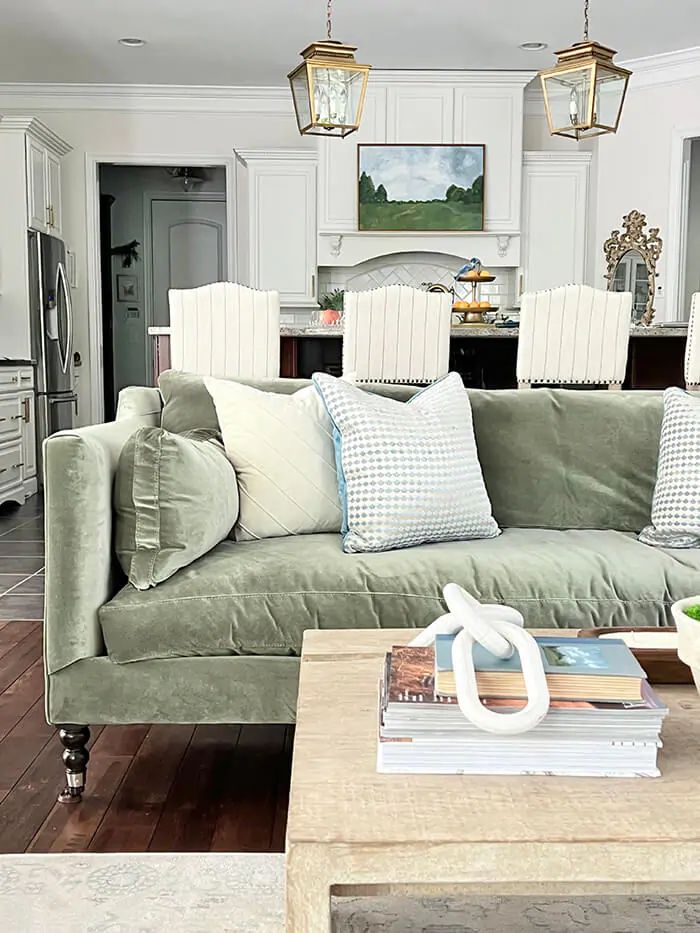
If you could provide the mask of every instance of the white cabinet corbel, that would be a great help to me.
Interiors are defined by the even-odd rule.
[[[279,291],[281,307],[308,307],[317,303],[316,290],[316,197],[317,153],[311,150],[236,151],[236,277],[238,282],[254,288]]]

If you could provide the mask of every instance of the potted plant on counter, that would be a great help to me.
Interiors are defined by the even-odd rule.
[[[344,297],[344,290],[340,289],[336,289],[324,295],[323,295],[320,301],[319,320],[320,324],[325,325],[335,325],[341,322],[342,317]]]
[[[697,689],[700,693],[700,595],[676,601],[672,606],[672,612],[678,633],[678,657],[691,668]]]

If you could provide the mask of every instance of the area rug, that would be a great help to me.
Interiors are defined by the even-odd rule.
[[[0,929],[6,933],[215,933],[284,933],[284,856],[265,854],[151,854],[27,855],[0,856]],[[651,896],[587,898],[447,897],[383,897],[333,898],[333,933],[502,933],[506,930],[515,933],[667,933],[700,929],[700,897],[689,896],[668,898]]]

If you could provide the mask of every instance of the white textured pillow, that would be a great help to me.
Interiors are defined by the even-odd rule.
[[[240,510],[234,533],[238,541],[308,533],[339,532],[341,521],[331,421],[313,386],[306,387],[291,395],[266,392],[236,382],[205,377],[204,383],[212,398],[219,421],[226,453],[235,468],[239,486]]]
[[[671,548],[700,547],[700,398],[692,396],[679,388],[668,388],[664,394],[664,411],[660,439],[658,467],[651,511],[651,524],[642,530],[638,538],[647,545]]]
[[[344,549],[349,552],[379,551],[447,540],[496,537],[500,532],[492,513],[477,454],[469,398],[459,375],[452,372],[404,403],[367,393],[326,374],[315,374],[313,380],[324,400],[336,430],[336,453],[340,496],[343,507]]]

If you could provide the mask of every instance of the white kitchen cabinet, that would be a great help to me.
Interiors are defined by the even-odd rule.
[[[384,72],[376,70],[371,73],[360,130],[344,140],[319,138],[319,237],[357,236],[374,237],[380,249],[383,239],[376,233],[359,233],[357,227],[358,164],[357,149],[359,143],[418,144],[485,144],[485,229],[490,234],[516,236],[520,227],[523,114],[523,95],[525,86],[532,78],[532,72],[479,71],[455,73],[441,72]],[[428,239],[437,240],[440,232],[424,234],[399,234],[406,239],[421,239],[423,250]],[[337,264],[345,265],[346,253],[345,246]]]
[[[0,344],[3,356],[10,359],[29,359],[32,353],[30,328],[31,310],[29,257],[27,239],[27,228],[62,237],[61,197],[61,158],[70,150],[69,146],[48,127],[34,117],[4,114],[0,118],[0,177],[3,181],[0,202]]]
[[[26,142],[27,164],[27,199],[28,227],[45,232],[48,219],[48,183],[45,147],[39,144],[31,137],[27,136]]]
[[[450,86],[434,85],[426,82],[413,85],[400,84],[387,87],[387,143],[427,144],[452,143],[453,127],[454,89]]]
[[[586,265],[586,240],[591,152],[525,152],[523,160],[523,187],[520,292],[531,292],[563,285],[585,283]]]
[[[62,239],[62,211],[61,188],[61,168],[60,159],[53,151],[47,150],[46,155],[47,194],[48,198],[49,233]]]
[[[316,304],[316,197],[317,155],[315,151],[301,150],[269,150],[264,152],[237,152],[236,177],[236,232],[237,280],[242,284],[265,290],[278,290],[282,307],[308,307]]]
[[[319,138],[319,233],[338,234],[357,231],[358,181],[358,143],[386,142],[387,89],[370,83],[367,91],[361,125],[358,131],[345,138]]]
[[[61,238],[62,232],[60,149],[51,148],[28,134],[26,140],[27,168],[27,226],[40,232],[47,233]]]
[[[37,469],[34,376],[33,368],[29,366],[0,367],[0,502],[13,501],[22,504],[26,498],[37,492]]]

